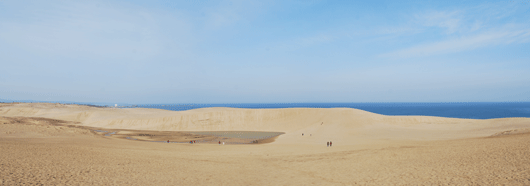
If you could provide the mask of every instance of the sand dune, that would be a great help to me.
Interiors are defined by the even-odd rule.
[[[40,103],[36,104],[23,103],[12,105],[4,104],[0,109],[0,116],[38,117],[51,118],[81,123],[79,124],[86,126],[109,128],[168,131],[274,131],[287,133],[278,138],[278,143],[320,143],[324,141],[335,140],[347,145],[349,141],[357,141],[361,138],[366,139],[438,140],[443,139],[454,139],[489,136],[500,132],[518,129],[530,128],[530,118],[510,118],[481,120],[448,118],[424,116],[385,116],[356,109],[346,108],[317,109],[309,108],[265,109],[205,108],[179,112],[156,109],[145,109],[141,108],[127,109],[103,108],[73,105],[49,104]],[[296,141],[302,133],[310,134],[314,137],[310,140]]]
[[[0,185],[42,184],[47,185],[264,185],[455,185],[530,185],[530,147],[530,118],[509,118],[482,120],[461,119],[421,116],[386,116],[350,108],[318,109],[299,108],[285,109],[255,109],[207,108],[178,112],[154,109],[119,109],[57,104],[0,104]],[[166,131],[265,131],[286,132],[270,144],[255,145],[172,144],[147,142],[108,137],[94,133],[89,127],[123,129],[120,135],[128,135],[125,129],[146,130],[163,133],[172,133]],[[334,143],[333,147],[326,147],[326,140]]]

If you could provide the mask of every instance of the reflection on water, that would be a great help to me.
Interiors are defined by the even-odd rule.
[[[269,132],[249,131],[202,131],[200,132],[190,132],[188,133],[199,135],[210,135],[218,137],[231,138],[254,139],[264,139],[278,136],[285,133],[281,132]]]
[[[116,133],[117,132],[114,132],[110,133],[104,135],[106,136],[110,136]]]
[[[92,128],[92,130],[103,136],[132,140],[167,143],[188,143],[192,144],[197,143],[204,143],[217,144],[221,142],[224,144],[254,144],[269,143],[274,141],[274,138],[285,133],[281,132],[272,132],[250,131],[198,131],[194,132],[172,131],[149,131],[133,130],[119,129],[101,130]]]

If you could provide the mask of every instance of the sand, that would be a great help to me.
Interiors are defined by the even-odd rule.
[[[421,116],[386,116],[349,108],[317,109],[302,108],[282,109],[258,109],[206,108],[178,112],[155,109],[124,109],[102,108],[74,105],[34,103],[8,104],[0,104],[0,185],[40,184],[49,185],[303,185],[500,185],[530,185],[530,118],[508,118],[483,120],[461,119]],[[132,140],[99,134],[91,128],[127,131],[147,131],[155,134],[197,131],[263,131],[284,133],[268,143],[249,145],[236,145],[165,143]],[[333,141],[333,147],[326,147],[326,141]]]

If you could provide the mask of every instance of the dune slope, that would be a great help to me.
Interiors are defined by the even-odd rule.
[[[339,108],[333,109],[254,109],[208,108],[180,112],[152,109],[118,109],[56,104],[0,104],[0,179],[0,185],[210,185],[526,185],[530,185],[530,147],[530,123],[528,118],[509,118],[485,120],[476,120],[418,116],[385,116],[354,109]],[[159,130],[176,131],[202,131],[259,130],[285,132],[272,143],[256,145],[231,145],[159,143],[114,138],[96,134],[89,126],[111,128],[140,129],[149,130],[155,133]],[[325,146],[328,140],[333,140],[333,147]]]
[[[59,119],[78,123],[82,125],[95,127],[129,129],[168,131],[274,131],[287,133],[278,138],[277,143],[312,143],[317,144],[331,140],[344,144],[355,143],[366,140],[387,140],[391,139],[410,140],[429,140],[452,139],[490,136],[500,132],[530,128],[530,118],[510,118],[481,120],[448,118],[424,116],[385,116],[356,109],[344,108],[319,109],[307,108],[269,109],[205,108],[178,112],[156,109],[145,109],[141,108],[127,109],[101,108],[85,106],[39,103],[23,103],[19,104],[2,104],[0,108],[0,116],[15,117],[39,117]],[[312,137],[304,139],[299,138],[303,133]]]

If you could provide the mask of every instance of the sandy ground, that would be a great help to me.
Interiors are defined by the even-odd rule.
[[[475,120],[417,116],[385,116],[354,109],[341,108],[333,109],[249,109],[213,108],[176,112],[153,109],[118,109],[56,104],[0,104],[0,185],[42,184],[47,185],[452,185],[530,185],[530,118],[513,118],[482,120]],[[153,132],[184,131],[265,131],[286,132],[271,143],[252,145],[233,145],[158,143],[109,137],[94,133],[88,127],[135,130],[149,130]],[[326,141],[333,141],[333,147],[326,147]]]

